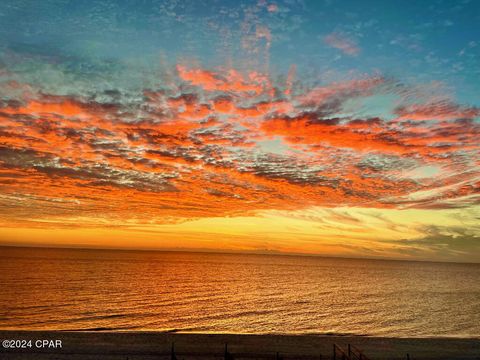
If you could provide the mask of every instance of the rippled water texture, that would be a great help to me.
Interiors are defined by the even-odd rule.
[[[97,329],[120,330],[168,330],[206,332],[260,333],[340,333],[391,336],[480,336],[480,265],[343,259],[287,256],[185,253],[0,248],[0,277],[2,289],[0,296],[0,329]]]

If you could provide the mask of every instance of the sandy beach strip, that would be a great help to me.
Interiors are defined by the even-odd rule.
[[[0,331],[0,340],[20,340],[31,341],[31,347],[20,349],[0,349],[0,358],[8,360],[27,359],[51,360],[74,359],[88,360],[92,359],[131,360],[170,359],[172,342],[178,359],[220,359],[224,357],[224,349],[227,342],[229,352],[237,359],[275,359],[277,351],[283,359],[332,359],[333,344],[337,344],[346,349],[349,343],[362,350],[369,359],[407,359],[407,352],[411,359],[480,359],[480,339],[440,338],[392,338],[349,336],[307,335],[257,335],[166,333],[156,332],[109,332],[93,331],[89,332],[79,331],[72,332],[64,331]],[[42,340],[54,340],[48,344]]]

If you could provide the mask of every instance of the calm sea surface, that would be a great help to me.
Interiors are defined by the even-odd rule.
[[[198,332],[265,333],[331,333],[403,337],[408,336],[459,336],[480,337],[480,265],[343,259],[307,257],[191,253],[0,248],[0,329],[60,329],[151,330]]]

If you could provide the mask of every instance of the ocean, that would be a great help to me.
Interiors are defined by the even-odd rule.
[[[0,329],[49,330],[137,330],[220,333],[289,334],[338,334],[398,337],[480,337],[480,264],[444,263],[266,255],[139,251],[18,248],[0,247]]]

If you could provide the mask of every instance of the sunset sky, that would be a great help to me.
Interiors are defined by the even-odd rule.
[[[480,25],[480,3],[475,1],[265,1],[35,1],[4,0],[0,4],[0,245],[25,245],[155,249],[178,249],[292,253],[381,258],[480,262]]]

